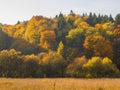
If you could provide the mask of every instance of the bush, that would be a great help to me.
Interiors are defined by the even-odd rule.
[[[94,57],[90,59],[87,63],[83,65],[83,67],[86,71],[86,77],[96,77],[94,78],[102,77],[112,77],[112,75],[115,75],[119,73],[119,70],[117,68],[112,62],[109,58],[103,58],[103,59],[99,57]]]

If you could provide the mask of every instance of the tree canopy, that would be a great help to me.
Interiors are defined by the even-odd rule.
[[[120,14],[117,14],[114,19],[111,14],[109,15],[103,15],[90,12],[89,14],[83,13],[82,15],[78,14],[71,10],[69,14],[68,15],[64,15],[64,14],[60,12],[60,14],[50,18],[42,16],[33,16],[30,20],[24,21],[19,21],[14,25],[9,25],[0,23],[0,76],[3,77],[80,77],[89,78],[96,77],[94,78],[101,77],[120,77],[120,21]]]

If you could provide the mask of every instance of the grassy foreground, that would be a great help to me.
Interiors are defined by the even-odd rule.
[[[1,78],[0,81],[0,90],[120,90],[120,79],[66,79],[68,78],[62,79],[9,79]]]

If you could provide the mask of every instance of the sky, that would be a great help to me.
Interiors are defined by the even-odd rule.
[[[98,13],[103,14],[108,14],[106,15],[112,14],[114,16],[119,13],[120,13],[120,0],[0,0],[0,22],[4,24],[13,24],[17,23],[18,19],[20,21],[28,20],[32,18],[33,16],[38,15],[42,15],[46,17],[53,17],[61,12],[66,15],[72,10],[76,13],[79,14],[92,12],[98,14]]]

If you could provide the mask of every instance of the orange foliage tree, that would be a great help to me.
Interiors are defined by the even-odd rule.
[[[45,31],[41,33],[40,42],[40,46],[46,49],[54,49],[55,48],[56,36],[54,31],[48,30],[46,31]]]
[[[90,56],[95,56],[108,57],[112,58],[112,55],[113,51],[112,46],[109,40],[107,40],[103,37],[101,36],[97,36],[91,35],[87,37],[86,38],[84,43],[84,47],[86,50],[87,56],[92,57]]]

